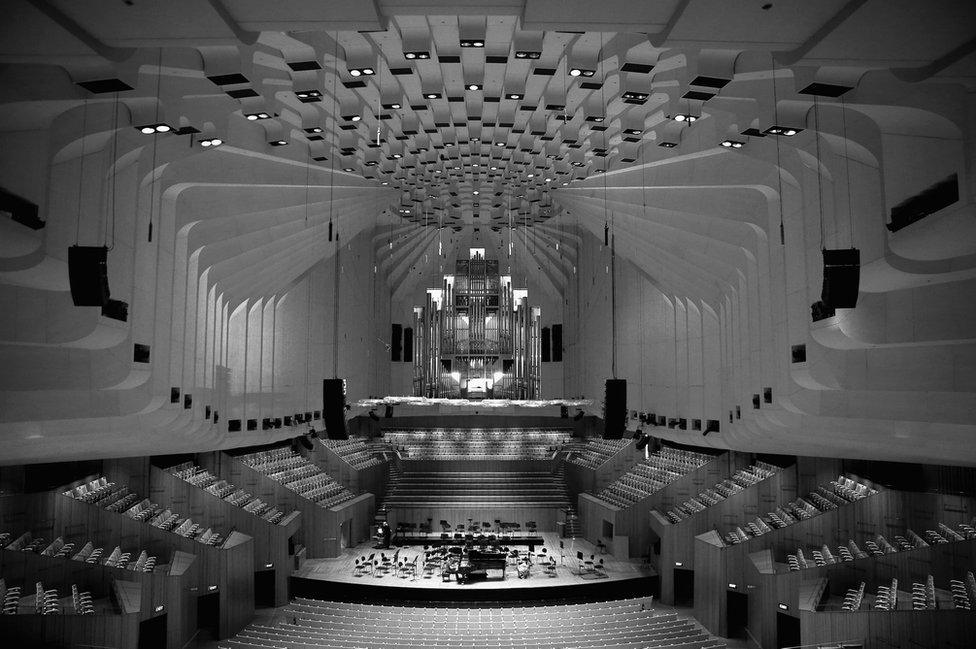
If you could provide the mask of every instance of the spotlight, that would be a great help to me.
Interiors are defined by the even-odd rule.
[[[509,93],[505,96],[509,99],[514,100],[520,100],[525,96],[521,93]]]
[[[744,142],[726,139],[720,143],[722,147],[729,148],[742,148]]]
[[[297,98],[303,103],[311,103],[320,102],[322,98],[322,94],[320,91],[313,89],[296,91]]]
[[[350,120],[354,122],[357,122],[361,120],[361,116],[359,115],[355,115],[350,117]]]
[[[369,76],[374,74],[374,70],[371,68],[367,67],[362,69],[362,73],[365,75]]]
[[[351,167],[344,167],[342,170],[345,172],[354,172],[354,169]]]
[[[277,140],[273,141],[270,141],[269,144],[273,146],[284,146],[288,144],[288,142],[284,140]]]
[[[475,91],[483,89],[481,84],[472,83],[467,85],[467,89],[471,91]]]
[[[257,112],[255,113],[251,113],[245,114],[245,118],[249,121],[253,121],[271,118],[269,114],[265,112]]]
[[[401,104],[397,103],[394,103],[390,105],[391,110],[392,109],[399,109],[401,108]]]
[[[804,129],[786,127],[777,125],[773,125],[762,132],[769,135],[780,135],[790,137],[794,136]]]
[[[219,146],[223,144],[222,140],[218,138],[212,138],[208,139],[204,139],[200,140],[200,145],[203,147],[215,147]]]
[[[673,148],[677,146],[677,143],[673,142],[662,141],[659,145],[659,146],[667,148]]]
[[[353,69],[349,71],[350,75],[354,77],[358,77],[362,74],[361,70],[357,69]]]
[[[323,129],[319,127],[312,127],[310,128],[306,128],[304,129],[306,133],[313,134],[318,134],[323,132]]]
[[[425,60],[430,58],[430,54],[429,51],[411,51],[404,54],[405,58],[409,60]]]
[[[440,93],[432,92],[430,93],[426,93],[425,97],[428,99],[437,99],[441,97]]]
[[[640,129],[632,128],[631,128],[624,129],[623,133],[630,135],[638,135],[642,134],[642,130]]]
[[[153,124],[148,124],[135,127],[142,133],[146,135],[160,133],[166,133],[171,131],[172,127],[164,123],[157,123]]]
[[[622,97],[625,99],[643,101],[648,98],[648,93],[627,91],[623,93]]]
[[[475,190],[471,193],[476,196],[480,194],[481,193],[477,190]]]
[[[569,72],[570,76],[576,77],[580,76],[587,77],[591,77],[595,75],[595,70],[587,69],[575,68],[571,68]]]
[[[698,118],[698,116],[682,113],[677,113],[672,118],[674,121],[691,123],[695,122]]]
[[[484,41],[479,39],[461,39],[459,43],[461,48],[484,48]]]
[[[539,59],[541,56],[541,52],[537,51],[532,51],[520,50],[515,52],[515,58],[526,59]]]

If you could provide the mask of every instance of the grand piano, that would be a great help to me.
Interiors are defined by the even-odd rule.
[[[492,551],[470,550],[465,558],[461,560],[457,573],[457,582],[462,583],[478,579],[498,578],[504,581],[506,564],[506,554],[502,552]]]

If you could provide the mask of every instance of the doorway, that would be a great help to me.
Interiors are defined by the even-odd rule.
[[[219,636],[220,601],[218,592],[214,592],[202,595],[197,598],[197,627],[202,631],[209,634],[211,639],[217,640]]]
[[[742,639],[746,638],[746,628],[748,625],[748,594],[742,593],[731,590],[727,592],[727,633],[729,638],[738,638]]]
[[[777,648],[800,646],[801,643],[800,622],[798,618],[784,613],[777,612]]]
[[[694,606],[694,571],[688,569],[674,568],[674,604],[677,606]]]
[[[254,572],[254,594],[256,607],[274,607],[276,603],[276,573],[274,569],[267,569]]]
[[[139,630],[138,649],[166,649],[167,639],[167,613],[162,614],[145,620],[139,623]]]

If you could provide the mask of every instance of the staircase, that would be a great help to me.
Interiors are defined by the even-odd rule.
[[[565,510],[566,514],[566,521],[564,531],[564,536],[567,538],[576,538],[582,536],[582,532],[578,516],[573,507],[569,507]]]

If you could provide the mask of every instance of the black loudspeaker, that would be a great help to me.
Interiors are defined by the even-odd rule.
[[[170,399],[170,403],[179,403],[180,399],[180,387],[171,387]]]
[[[386,405],[384,414],[385,418],[392,418],[393,416],[393,406],[391,405]]]
[[[403,329],[403,362],[413,362],[413,330],[410,326]]]
[[[627,383],[625,379],[607,379],[605,384],[604,415],[604,439],[622,439],[626,424],[627,412]]]
[[[713,432],[720,432],[720,424],[718,420],[708,419],[706,423],[705,431],[703,432],[703,436]]]
[[[643,450],[647,446],[651,439],[650,436],[645,435],[641,435],[640,439],[636,442],[636,448],[639,450]]]
[[[763,401],[768,404],[770,404],[773,402],[772,395],[772,387],[763,387]]]
[[[551,330],[551,348],[552,346],[551,359],[552,362],[562,362],[562,357],[563,347],[562,336],[563,328],[562,324],[553,324]]]
[[[70,289],[74,306],[104,306],[110,298],[107,273],[107,247],[71,246],[68,253]]]
[[[257,419],[246,419],[246,430],[251,431],[257,430]]]
[[[391,339],[391,361],[400,363],[402,354],[402,326],[399,324],[392,324]]]
[[[806,348],[805,344],[800,344],[791,346],[791,363],[799,363],[806,362]]]
[[[860,258],[859,249],[850,249],[822,250],[824,266],[821,300],[828,309],[845,308],[855,308],[858,296],[860,265]]]
[[[569,414],[569,411],[568,406],[564,405],[560,405],[560,417],[563,418],[568,418]]]
[[[344,440],[348,438],[345,415],[346,408],[345,391],[345,383],[343,379],[323,379],[323,403],[324,421],[328,438],[332,440]]]
[[[752,397],[752,404],[754,409],[759,409],[760,407],[760,395],[758,394],[753,394]]]
[[[183,405],[184,409],[191,409],[192,405],[192,395],[188,393],[183,395]]]
[[[232,419],[228,421],[228,432],[241,432],[241,423],[242,423],[240,419]]]
[[[551,359],[551,342],[550,327],[541,327],[541,362],[548,363]]]

